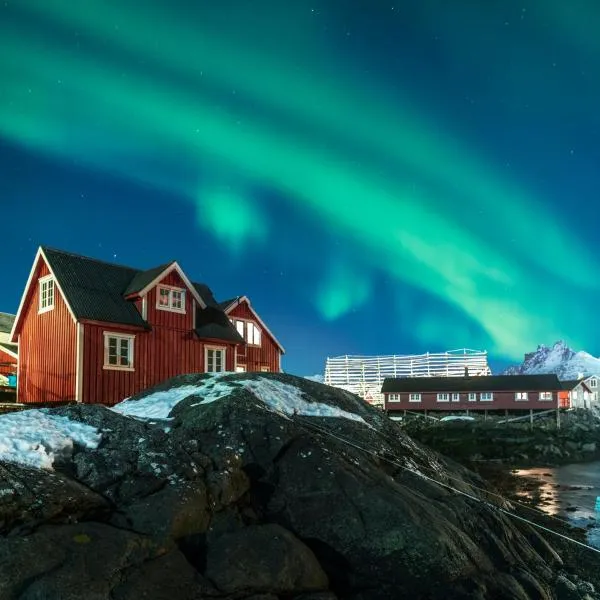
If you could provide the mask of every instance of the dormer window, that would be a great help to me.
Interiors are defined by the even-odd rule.
[[[54,279],[51,275],[40,279],[39,282],[39,312],[45,312],[54,309],[55,293],[55,283]]]
[[[248,345],[261,346],[261,331],[254,322],[235,318],[231,320],[239,334],[244,338]]]
[[[185,313],[185,290],[178,288],[174,288],[166,286],[158,286],[157,293],[157,309]]]

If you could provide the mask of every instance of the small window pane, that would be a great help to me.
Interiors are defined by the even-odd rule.
[[[168,307],[169,305],[170,290],[164,288],[160,288],[159,291],[159,305],[162,306]]]

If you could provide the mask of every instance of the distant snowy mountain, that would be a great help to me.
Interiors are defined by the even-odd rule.
[[[309,380],[321,383],[324,383],[324,376],[319,374],[314,374],[316,375],[309,376],[305,376],[304,378]]]
[[[595,357],[584,351],[576,352],[567,346],[564,341],[558,341],[552,346],[539,345],[536,351],[525,354],[524,360],[520,365],[512,366],[505,370],[503,374],[513,375],[520,374],[545,374],[556,373],[560,380],[578,379],[581,375],[600,375],[600,358]]]

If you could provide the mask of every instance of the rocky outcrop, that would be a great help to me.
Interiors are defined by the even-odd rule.
[[[523,422],[502,423],[497,420],[490,420],[437,422],[423,419],[413,419],[406,422],[403,427],[404,431],[427,446],[459,462],[472,461],[500,461],[514,467],[531,465],[540,466],[550,466],[571,463],[596,460],[600,458],[600,422],[594,412],[581,409],[561,414],[561,426],[557,428],[554,415],[533,423],[533,427]]]
[[[584,586],[566,573],[556,578],[563,561],[538,532],[475,499],[484,483],[478,476],[414,443],[393,422],[351,394],[293,376],[236,374],[220,379],[232,387],[223,398],[203,404],[201,395],[192,394],[174,407],[167,422],[143,422],[97,406],[62,407],[54,412],[98,428],[104,437],[98,449],[75,448],[71,456],[63,456],[53,472],[34,471],[5,463],[0,471],[0,531],[0,597],[4,600],[74,600],[190,599],[373,600],[396,598],[556,598],[571,582],[582,599]],[[300,388],[313,416],[305,416],[301,410],[287,414],[264,402],[248,381],[270,381],[266,390],[281,399],[292,389]],[[206,376],[177,377],[157,389],[202,383]],[[323,416],[322,406],[352,414],[354,418]]]

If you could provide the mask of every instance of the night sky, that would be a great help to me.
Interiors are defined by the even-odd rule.
[[[304,375],[322,372],[326,355],[414,353],[469,347],[488,350],[494,367],[521,360],[523,353],[563,338],[575,348],[599,355],[600,59],[600,5],[597,0],[450,1],[324,0],[86,0],[6,0],[0,6],[0,217],[2,222],[0,311],[15,312],[37,247],[42,244],[144,269],[176,258],[191,279],[207,282],[220,300],[245,293],[287,350],[283,369]]]

